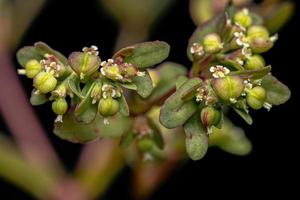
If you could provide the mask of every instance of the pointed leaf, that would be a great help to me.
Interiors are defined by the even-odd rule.
[[[266,89],[267,93],[267,97],[266,101],[274,105],[279,105],[284,103],[288,101],[291,95],[291,92],[287,86],[282,83],[272,75],[266,75],[262,80],[262,87],[264,87]]]
[[[149,71],[145,71],[145,75],[143,76],[136,76],[133,81],[133,82],[137,87],[137,92],[141,97],[145,98],[149,96],[153,90],[153,84],[150,76],[148,72]]]
[[[158,148],[163,149],[165,144],[164,143],[164,142],[161,131],[152,120],[153,119],[148,118],[148,122],[150,127],[152,130],[152,132],[151,136],[154,142],[157,146]]]
[[[236,71],[230,73],[229,75],[233,75],[231,76],[237,75],[243,78],[259,79],[267,75],[271,70],[271,66],[267,66],[265,67],[260,69],[252,70]]]
[[[156,64],[160,63],[168,57],[170,49],[170,47],[167,43],[160,41],[155,41],[153,42],[148,42],[136,44],[132,46],[127,47],[120,50],[112,57],[114,58],[121,57],[125,60],[123,61],[125,62],[133,64],[139,68],[143,68],[150,67]]]
[[[204,157],[207,151],[208,147],[208,136],[204,127],[201,122],[200,117],[200,115],[197,111],[184,125],[184,129],[186,136],[185,145],[186,143],[186,150],[189,157],[193,160],[199,160]]]
[[[174,128],[184,124],[194,113],[197,109],[197,104],[194,100],[188,101],[183,101],[181,97],[185,92],[192,88],[196,85],[199,85],[202,81],[198,78],[193,78],[184,83],[176,92],[167,99],[161,109],[160,114],[160,122],[167,128]]]
[[[252,118],[246,111],[233,107],[232,107],[237,114],[239,114],[250,126],[253,122]]]
[[[85,97],[83,95],[82,97],[80,86],[80,81],[78,77],[76,78],[72,78],[68,80],[68,85],[71,91],[78,97],[82,99]]]

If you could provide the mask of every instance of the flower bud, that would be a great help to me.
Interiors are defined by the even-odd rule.
[[[56,98],[61,97],[59,98],[64,98],[66,97],[67,89],[66,85],[65,84],[61,84],[55,88],[56,89],[51,92],[52,96]]]
[[[261,68],[265,67],[265,62],[262,56],[261,56],[257,54],[255,55],[254,55],[250,57],[248,57],[248,58],[244,66],[245,66],[246,69],[251,70],[261,69]]]
[[[26,72],[26,76],[29,78],[33,78],[42,70],[42,66],[37,60],[33,59],[31,60],[30,60],[26,63],[25,68]]]
[[[245,8],[245,9],[242,10],[238,12],[234,15],[234,22],[246,28],[250,26],[252,23],[252,19],[249,13],[249,10]]]
[[[145,152],[149,152],[152,148],[154,144],[154,142],[148,137],[144,137],[138,140],[138,147],[141,151]]]
[[[116,100],[112,98],[110,98],[102,99],[104,98],[100,99],[98,106],[98,110],[100,114],[104,117],[112,116],[116,114],[119,110],[119,102]]]
[[[208,127],[216,125],[220,122],[221,116],[221,112],[213,107],[209,106],[210,107],[206,107],[201,110],[201,120],[204,126]]]
[[[215,91],[218,96],[222,99],[226,101],[228,101],[235,98],[240,96],[244,90],[244,85],[243,81],[240,77],[236,76],[225,76],[227,77],[214,79],[212,83],[214,91]]]
[[[36,89],[45,94],[46,93],[50,92],[56,87],[57,81],[56,79],[51,73],[47,72],[40,72],[34,77],[33,84]]]
[[[68,104],[66,100],[64,98],[60,98],[56,100],[52,103],[52,109],[54,113],[58,115],[62,115],[65,114],[68,108]]]
[[[219,35],[215,33],[211,33],[211,34],[206,35],[203,40],[203,43],[204,49],[206,53],[210,53],[212,54],[217,53],[221,51],[223,47],[223,45],[221,41],[221,39]]]
[[[251,108],[257,110],[261,108],[262,108],[266,99],[266,92],[264,88],[259,86],[257,86],[252,89],[248,91],[247,98],[246,96],[247,103]]]
[[[263,53],[267,51],[273,47],[273,43],[272,41],[268,39],[259,38],[255,38],[250,41],[250,46],[253,53],[257,53],[258,54]]]

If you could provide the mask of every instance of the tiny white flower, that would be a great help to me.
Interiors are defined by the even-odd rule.
[[[228,68],[227,68],[223,66],[220,65],[214,66],[210,68],[210,72],[214,73],[212,74],[214,78],[220,78],[224,77],[231,72],[230,71]]]
[[[146,72],[139,71],[136,73],[138,74],[136,75],[141,77],[146,75]]]
[[[57,115],[56,120],[55,118],[55,123],[62,123],[63,121],[63,116],[61,115]]]
[[[272,104],[268,103],[269,102],[264,102],[263,107],[267,109],[267,111],[270,111],[272,107]]]
[[[104,118],[103,121],[104,125],[109,125],[110,124],[108,119],[106,118]]]

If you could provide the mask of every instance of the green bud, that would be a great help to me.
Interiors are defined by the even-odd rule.
[[[213,107],[209,106],[210,107],[206,107],[201,110],[201,120],[204,126],[208,127],[216,125],[220,122],[221,116],[221,112]]]
[[[214,91],[215,91],[218,96],[222,99],[226,101],[228,101],[235,98],[240,96],[244,90],[244,85],[243,81],[240,77],[236,76],[225,76],[227,77],[214,79],[212,83]]]
[[[152,148],[154,144],[153,140],[151,138],[147,137],[144,137],[139,140],[138,141],[138,147],[141,151],[145,152],[149,152]]]
[[[248,105],[252,108],[256,110],[260,109],[263,106],[266,99],[266,91],[263,87],[259,86],[257,86],[249,90],[246,98]]]
[[[250,27],[249,28],[247,32],[247,37],[250,41],[251,40],[255,38],[269,39],[269,34],[268,30],[264,27],[259,25],[254,25]]]
[[[33,84],[36,89],[45,94],[46,93],[51,92],[56,87],[57,81],[55,77],[50,73],[46,72],[40,72],[34,77]]]
[[[250,42],[250,46],[253,53],[257,53],[258,54],[263,53],[267,51],[273,47],[273,42],[269,39],[257,38],[253,38]]]
[[[42,66],[37,60],[33,59],[31,60],[30,60],[26,63],[25,68],[26,72],[26,76],[29,78],[33,78],[42,70]]]
[[[238,12],[234,15],[234,22],[246,28],[250,26],[252,23],[252,19],[249,13],[249,10],[245,8],[245,9],[242,10]]]
[[[210,53],[212,54],[220,52],[222,50],[223,46],[221,39],[219,35],[215,33],[211,33],[211,34],[206,35],[203,40],[203,43],[204,49],[206,53]]]
[[[116,114],[119,110],[119,102],[116,100],[112,98],[108,98],[104,99],[100,99],[98,106],[98,110],[100,114],[104,117],[112,116]]]
[[[56,100],[52,103],[52,109],[54,113],[58,115],[62,115],[65,114],[68,108],[68,104],[66,100],[64,98],[60,98]]]
[[[245,68],[249,70],[253,70],[260,69],[264,67],[265,67],[265,62],[263,57],[257,54],[255,55],[254,55],[248,58],[245,64]]]

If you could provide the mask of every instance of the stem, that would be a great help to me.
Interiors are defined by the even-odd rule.
[[[28,100],[19,81],[10,57],[8,53],[0,49],[0,98],[0,110],[11,132],[25,157],[35,165],[47,170],[52,173],[58,175],[63,171],[59,161],[52,146],[51,146],[45,133],[31,107],[28,102]]]

